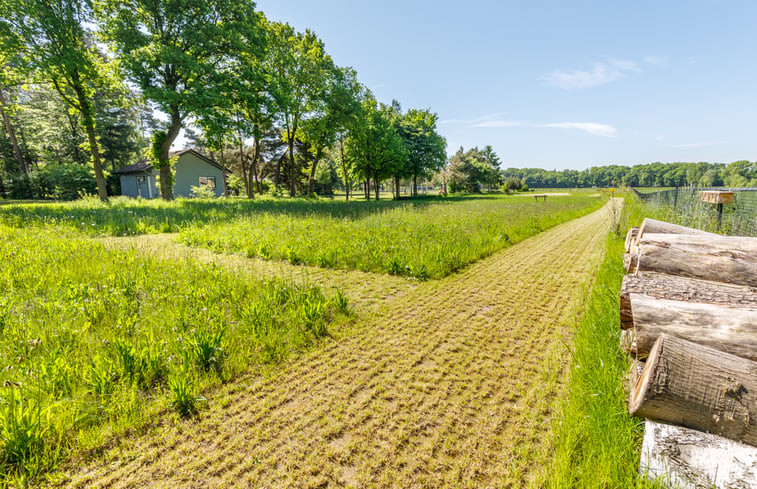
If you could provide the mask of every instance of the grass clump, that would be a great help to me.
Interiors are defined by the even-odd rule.
[[[246,256],[288,261],[293,264],[304,263],[328,268],[351,269],[405,276],[422,280],[440,278],[492,253],[555,225],[599,209],[603,202],[597,196],[558,197],[539,203],[517,196],[488,196],[484,197],[463,197],[421,205],[402,205],[364,214],[288,213],[259,212],[226,222],[192,225],[182,230],[181,239],[184,244],[207,247],[220,252],[242,253]]]
[[[37,229],[35,233],[0,225],[0,255],[6,263],[0,270],[0,486],[20,483],[56,466],[72,450],[98,444],[107,434],[142,424],[166,407],[184,416],[195,415],[200,392],[257,364],[278,362],[327,335],[329,326],[347,314],[346,297],[324,293],[320,288],[274,281],[253,280],[207,265],[186,261],[164,261],[132,251],[108,249],[99,242],[53,227]]]

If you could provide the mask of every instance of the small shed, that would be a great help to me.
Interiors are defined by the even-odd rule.
[[[174,175],[173,195],[177,197],[191,197],[191,187],[208,187],[213,190],[216,196],[222,196],[226,194],[226,175],[231,173],[220,164],[193,149],[186,149],[181,151],[170,153],[171,158],[178,157],[173,167]],[[136,163],[115,171],[120,177],[122,195],[148,199],[160,197],[160,192],[157,177],[160,173],[145,158]]]

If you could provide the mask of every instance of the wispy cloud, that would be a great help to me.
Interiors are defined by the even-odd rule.
[[[593,135],[607,137],[615,137],[617,134],[617,129],[613,126],[601,123],[587,122],[564,122],[560,123],[545,124],[545,127],[551,127],[565,129],[573,129],[583,131]]]
[[[581,69],[569,70],[557,69],[543,76],[541,79],[554,86],[568,90],[585,89],[603,85],[625,77],[633,73],[643,72],[642,66],[638,61],[616,59],[606,62],[595,63],[590,71]],[[648,56],[643,59],[643,64],[659,66],[664,66],[667,62],[667,58],[660,56]]]
[[[473,124],[472,127],[483,128],[531,127],[538,128],[553,128],[582,131],[595,136],[614,137],[617,135],[617,128],[607,124],[592,122],[567,122],[545,123],[536,123],[508,120],[489,120]]]

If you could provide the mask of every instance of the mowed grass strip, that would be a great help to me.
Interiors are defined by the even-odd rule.
[[[443,277],[475,261],[555,225],[584,215],[599,208],[603,202],[601,198],[582,196],[563,196],[540,202],[507,196],[453,199],[430,205],[402,205],[377,212],[355,215],[339,215],[316,213],[303,214],[264,212],[256,213],[228,222],[190,226],[180,231],[181,241],[186,245],[207,247],[218,252],[243,254],[249,256],[341,269],[354,269],[423,279]]]
[[[93,240],[62,232],[58,227],[28,231],[0,226],[0,254],[5,264],[0,270],[0,485],[23,485],[66,458],[73,449],[97,445],[114,432],[133,427],[168,409],[190,417],[205,404],[200,394],[209,387],[226,381],[253,365],[279,362],[292,352],[300,351],[327,334],[330,326],[348,316],[347,300],[341,292],[327,292],[312,286],[250,279],[213,266],[187,261],[165,261],[131,252],[109,249]]]

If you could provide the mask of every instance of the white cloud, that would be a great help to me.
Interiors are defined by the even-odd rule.
[[[614,59],[608,62],[595,63],[591,70],[554,70],[541,78],[552,85],[568,90],[592,88],[606,84],[625,77],[633,73],[643,72],[639,62],[629,60]],[[660,56],[647,56],[643,60],[647,65],[664,66],[667,62],[667,58]]]
[[[483,128],[527,127],[542,128],[553,128],[583,131],[591,135],[607,137],[615,137],[617,134],[617,128],[607,124],[592,122],[568,122],[546,123],[532,123],[508,120],[490,120],[473,124],[472,127]]]
[[[567,89],[582,89],[596,87],[616,80],[625,76],[624,70],[620,67],[597,63],[591,71],[577,70],[568,71],[556,70],[544,76],[543,79],[549,83],[560,88]]]
[[[586,132],[593,135],[608,137],[615,137],[617,134],[617,128],[610,125],[600,123],[588,122],[564,122],[560,123],[556,123],[546,124],[545,127],[549,127],[565,129],[574,129]]]

